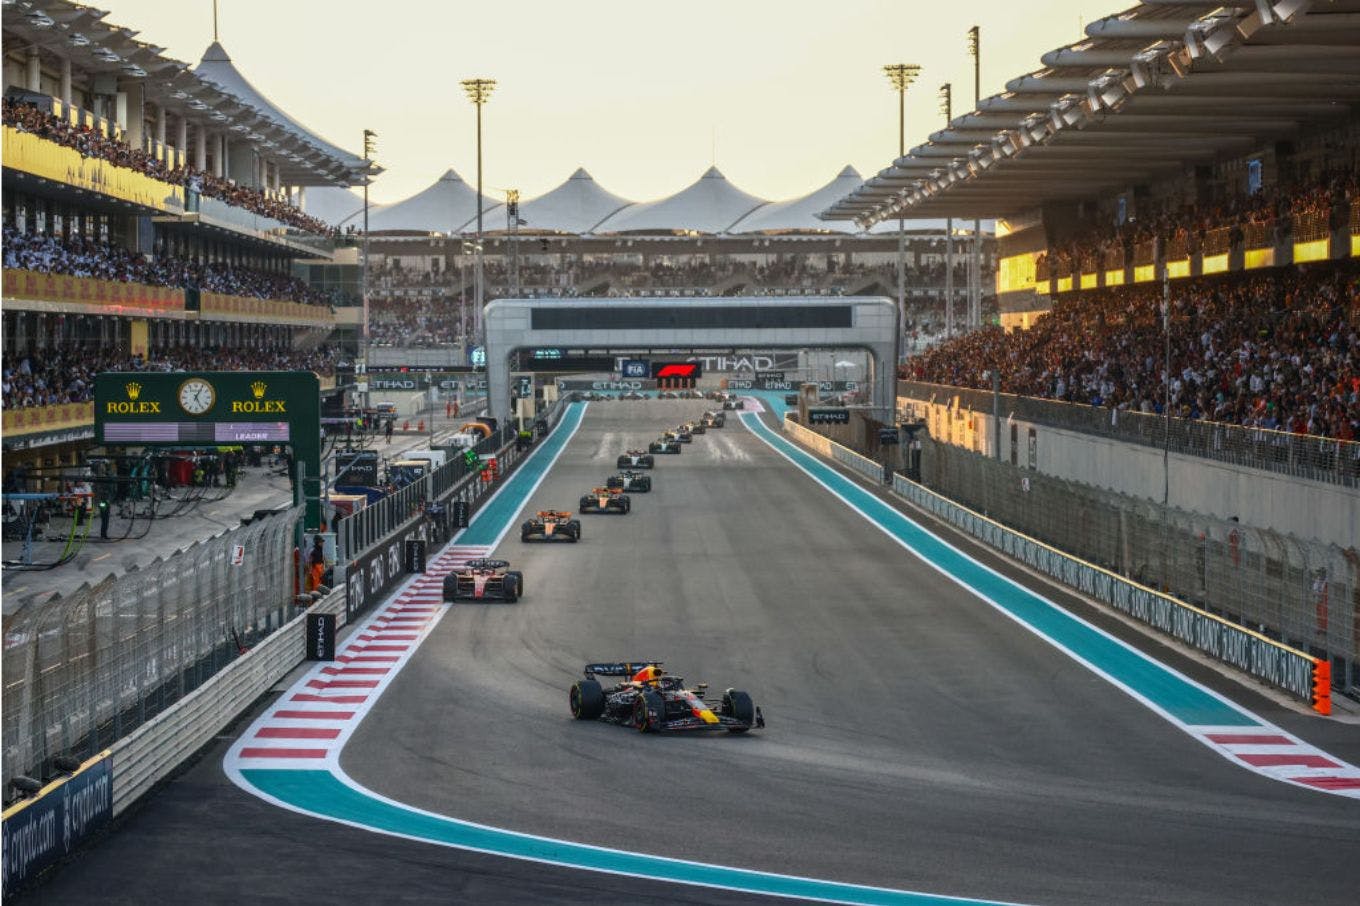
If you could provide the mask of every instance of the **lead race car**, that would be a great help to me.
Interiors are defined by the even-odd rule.
[[[707,428],[723,428],[725,425],[725,415],[721,412],[705,411],[701,419],[701,423]]]
[[[689,689],[682,678],[666,674],[658,661],[587,664],[584,669],[585,678],[574,683],[568,696],[572,716],[579,720],[600,720],[634,728],[642,732],[658,732],[704,730],[724,730],[730,733],[741,733],[765,726],[764,716],[745,691],[727,689],[716,703],[707,698],[707,684],[701,682]],[[607,690],[595,677],[627,677]]]
[[[581,496],[578,510],[582,513],[609,513],[628,514],[631,509],[631,499],[619,489],[611,488],[606,486],[593,488],[590,494]]]
[[[509,570],[510,563],[504,560],[481,558],[468,561],[444,578],[442,599],[447,602],[463,600],[496,600],[515,603],[523,593],[524,581],[522,572]]]
[[[652,476],[641,474],[630,470],[626,470],[620,473],[609,477],[606,482],[606,486],[611,489],[617,489],[630,493],[649,493],[652,489]]]
[[[630,450],[617,458],[617,469],[654,469],[655,462],[653,456],[640,450]]]
[[[668,432],[660,438],[649,445],[649,452],[653,454],[678,454],[682,452],[681,442],[672,434]]]
[[[532,540],[578,542],[581,536],[581,521],[572,518],[572,513],[567,511],[540,511],[523,523],[521,529],[521,542],[528,542]]]

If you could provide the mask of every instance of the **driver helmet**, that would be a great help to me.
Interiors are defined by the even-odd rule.
[[[664,672],[661,668],[655,665],[647,665],[638,670],[633,676],[632,681],[639,683],[648,683],[658,681]]]

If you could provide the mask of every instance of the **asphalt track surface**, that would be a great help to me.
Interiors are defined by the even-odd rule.
[[[630,516],[586,516],[582,544],[524,546],[512,530],[498,552],[526,573],[526,597],[517,605],[457,605],[444,617],[352,738],[341,764],[357,782],[403,803],[497,827],[703,862],[943,894],[1040,903],[1353,903],[1360,884],[1360,811],[1355,802],[1289,787],[1236,768],[1118,690],[929,569],[765,446],[733,418],[674,457],[658,457],[653,493],[636,495]],[[118,831],[36,891],[43,902],[375,900],[421,902],[759,902],[758,898],[518,862],[390,838],[285,812],[236,790],[221,776],[220,753],[212,753],[133,814]],[[565,692],[586,661],[656,657],[689,679],[746,688],[764,710],[770,727],[747,736],[655,737],[569,718]],[[613,470],[616,455],[704,408],[698,401],[592,403],[582,426],[526,509],[567,508]],[[1357,730],[1297,716],[1151,644],[1174,665],[1287,728],[1353,761],[1360,752]],[[1089,617],[1094,612],[1040,584],[1033,586]]]

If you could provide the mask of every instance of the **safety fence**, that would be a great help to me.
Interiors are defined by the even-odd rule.
[[[875,483],[882,484],[885,480],[885,469],[883,464],[863,456],[823,435],[805,427],[786,417],[783,425],[784,431],[799,442],[824,456],[842,464]]]
[[[291,557],[299,507],[194,544],[170,557],[81,588],[67,596],[25,605],[4,619],[3,695],[3,777],[7,796],[14,776],[47,776],[57,755],[85,759],[136,729],[196,689],[252,645],[274,632],[289,618],[294,589]]]
[[[1316,656],[1271,636],[1268,624],[1243,624],[1237,612],[1231,617],[1192,604],[1023,533],[896,473],[892,485],[894,493],[990,546],[1071,587],[1293,695],[1327,714],[1330,709],[1330,684],[1333,677],[1349,676],[1354,684],[1354,657],[1340,659],[1338,674],[1332,672],[1333,661],[1321,652]],[[879,482],[870,467],[878,464],[786,419],[784,429],[791,437]],[[1090,532],[1093,528],[1082,519],[1096,507],[1077,498],[1064,498],[1054,493],[1053,518],[1075,524],[1065,540]],[[971,456],[988,466],[1011,468],[977,455],[929,441],[923,461],[923,478],[931,482],[932,453],[943,449],[948,456]],[[1037,479],[1032,473],[1017,476],[1007,495],[1024,507]],[[1352,603],[1347,611],[1354,625],[1354,583],[1347,589]],[[1166,536],[1164,531],[1154,543],[1164,546]],[[1344,623],[1346,614],[1338,614],[1338,623]]]
[[[898,399],[947,404],[956,399],[960,407],[977,412],[991,412],[998,401],[1002,417],[1160,448],[1178,453],[1286,475],[1352,487],[1360,487],[1360,442],[1342,440],[1213,422],[1176,418],[1007,394],[993,395],[990,391],[911,381],[898,381]]]

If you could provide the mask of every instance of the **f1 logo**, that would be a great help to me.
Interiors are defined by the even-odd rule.
[[[668,363],[655,366],[654,378],[696,378],[700,376],[700,366],[696,363]]]
[[[626,359],[622,361],[621,372],[621,377],[626,378],[647,378],[649,373],[649,365],[646,360],[634,359]]]

